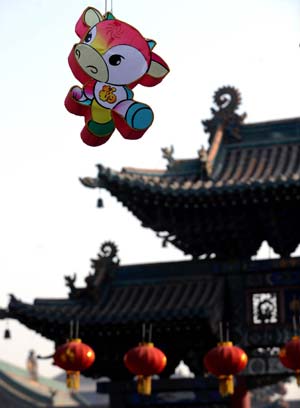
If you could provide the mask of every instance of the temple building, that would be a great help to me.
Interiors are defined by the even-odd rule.
[[[1,311],[1,317],[14,318],[57,344],[63,343],[68,335],[70,321],[80,321],[80,337],[96,351],[96,361],[84,374],[91,378],[110,377],[111,383],[99,383],[98,391],[110,394],[111,407],[180,406],[250,408],[249,391],[265,385],[273,384],[294,374],[283,367],[278,358],[278,351],[293,335],[293,318],[300,315],[300,258],[291,256],[300,243],[300,118],[296,118],[249,124],[244,123],[246,115],[236,113],[240,103],[239,91],[231,87],[224,87],[215,92],[211,119],[202,122],[209,137],[209,147],[200,149],[194,159],[176,159],[172,148],[162,149],[168,164],[163,170],[149,170],[127,167],[118,171],[99,165],[96,177],[85,177],[80,180],[87,187],[107,190],[139,219],[144,227],[155,231],[163,246],[171,244],[191,256],[190,260],[145,264],[121,265],[117,247],[113,242],[104,242],[91,265],[92,270],[86,278],[84,287],[76,287],[76,276],[65,276],[69,292],[68,299],[36,299],[33,304],[28,304],[12,295],[7,309]],[[152,325],[154,344],[167,354],[168,363],[160,378],[153,381],[153,395],[146,400],[137,396],[131,375],[124,366],[123,355],[140,341],[143,324]],[[220,324],[228,325],[231,340],[247,352],[249,361],[246,369],[236,377],[236,393],[231,397],[222,398],[218,392],[217,380],[206,372],[202,358],[219,340]],[[278,259],[260,260],[253,259],[264,241],[279,255]],[[195,378],[170,379],[181,360],[194,372]],[[192,394],[188,399],[180,392]],[[167,398],[177,393],[177,398]]]

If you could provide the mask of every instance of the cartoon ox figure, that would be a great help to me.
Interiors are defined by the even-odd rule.
[[[76,25],[75,30],[81,41],[74,46],[69,56],[69,64],[74,75],[83,85],[83,87],[75,86],[71,88],[65,100],[65,106],[69,112],[85,117],[85,125],[81,132],[81,139],[90,146],[98,146],[107,142],[116,127],[125,139],[139,139],[153,122],[153,112],[149,106],[134,100],[132,89],[138,84],[149,86],[157,85],[169,72],[168,66],[159,56],[152,52],[155,42],[151,40],[147,40],[134,28],[124,22],[118,20],[109,12],[102,16],[98,10],[89,7],[83,13]]]

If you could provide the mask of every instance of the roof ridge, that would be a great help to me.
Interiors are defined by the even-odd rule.
[[[254,122],[244,123],[241,126],[241,128],[260,125],[269,125],[286,124],[294,122],[299,122],[300,124],[300,117],[291,117],[293,118],[274,119],[272,120],[271,118],[270,120]]]

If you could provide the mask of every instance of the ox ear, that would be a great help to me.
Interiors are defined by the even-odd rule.
[[[97,24],[103,20],[103,17],[99,11],[94,8],[90,7],[89,7],[87,8],[86,8],[77,22],[75,27],[75,31],[79,38],[84,38],[84,37],[89,29]]]
[[[169,71],[169,67],[168,66],[160,57],[153,53],[152,52],[152,57],[149,69],[148,68],[147,74],[151,76],[153,78],[158,79],[156,80],[162,79],[167,75]]]
[[[104,19],[101,13],[97,10],[94,8],[90,7],[86,9],[83,15],[83,19],[86,26],[91,27],[95,26],[96,24],[100,22]]]
[[[169,71],[169,69],[165,66],[158,62],[152,60],[149,68],[147,72],[147,74],[154,78],[160,79],[161,78],[165,77]]]
[[[148,87],[154,86],[161,82],[164,78],[169,72],[170,71],[168,66],[164,60],[156,54],[152,52],[151,53],[151,61],[148,70],[144,76],[139,80],[139,84],[143,85],[144,86],[150,86]]]

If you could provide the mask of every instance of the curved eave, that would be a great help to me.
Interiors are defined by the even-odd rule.
[[[279,189],[292,186],[298,186],[300,181],[300,142],[290,142],[283,144],[275,142],[271,145],[256,145],[252,146],[232,145],[223,146],[209,179],[203,171],[203,167],[198,159],[176,161],[167,170],[151,170],[128,168],[116,172],[99,164],[98,169],[98,177],[82,179],[83,184],[88,187],[98,187],[106,189],[116,196],[127,190],[151,194],[158,194],[172,197],[177,196],[205,197],[212,195],[220,195],[255,190],[262,190]]]
[[[216,319],[220,319],[223,312],[223,299],[224,283],[222,278],[208,279],[194,279],[183,280],[147,283],[141,281],[125,285],[115,284],[105,289],[99,288],[99,299],[68,299],[58,300],[54,299],[36,300],[33,305],[14,299],[10,302],[8,310],[11,316],[27,326],[48,337],[55,339],[57,335],[55,330],[64,328],[66,335],[71,320],[80,320],[81,331],[84,331],[84,325],[96,327],[101,330],[108,326],[118,326],[142,324],[144,322],[167,322],[198,319],[209,321],[212,326],[216,326]]]
[[[86,179],[81,179],[82,184],[86,186],[96,188],[104,188],[117,197],[120,190],[115,187],[117,186],[129,191],[138,191],[151,194],[157,194],[174,197],[179,196],[206,197],[211,195],[230,194],[238,192],[262,190],[281,189],[300,185],[300,175],[296,174],[287,179],[285,176],[278,177],[277,179],[265,181],[256,180],[252,182],[236,183],[216,181],[199,181],[193,184],[191,181],[186,181],[181,187],[178,182],[170,183],[166,185],[165,180],[166,176],[161,177],[159,181],[155,182],[140,178],[140,176],[133,177],[127,177],[121,172],[115,172],[108,168],[98,174],[98,178],[93,180],[93,184],[88,185]]]

